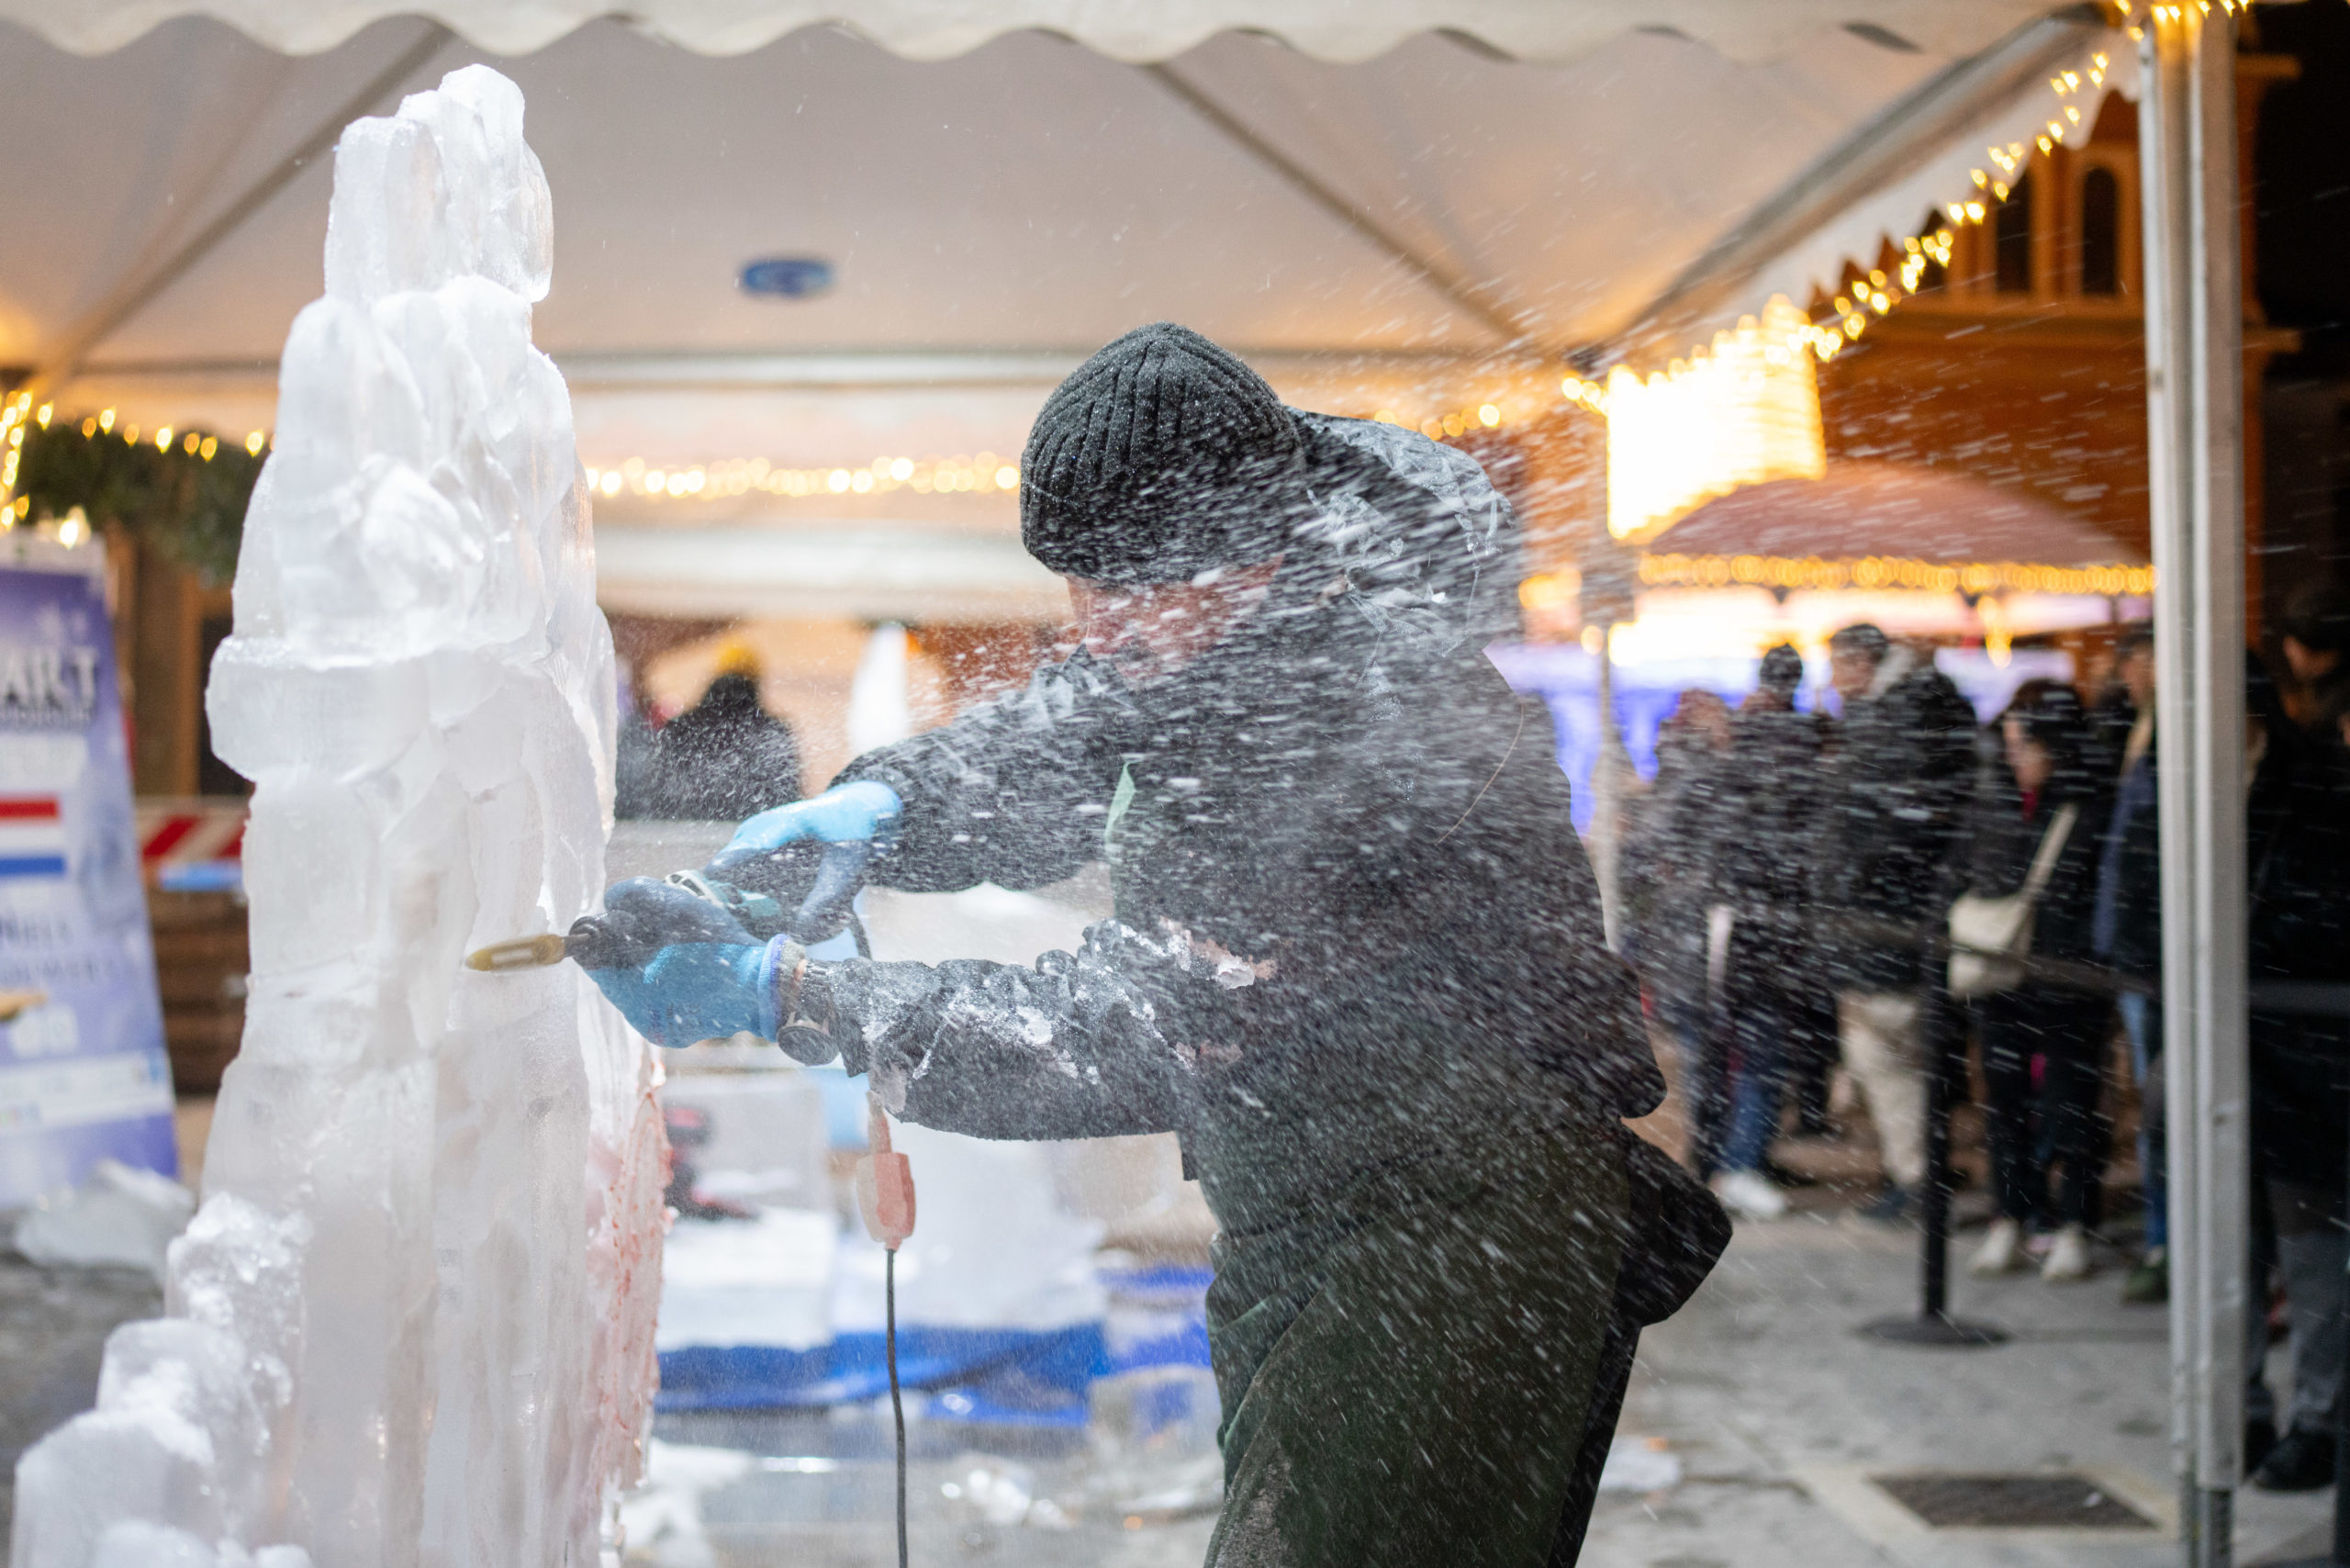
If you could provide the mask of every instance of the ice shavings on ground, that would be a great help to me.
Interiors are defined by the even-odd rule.
[[[195,1203],[187,1189],[170,1178],[109,1159],[100,1159],[82,1186],[35,1204],[19,1218],[13,1238],[16,1250],[31,1261],[43,1265],[116,1266],[144,1269],[162,1280],[169,1244],[188,1223]]]
[[[478,945],[565,927],[599,899],[611,803],[614,679],[564,382],[530,340],[531,306],[549,286],[552,209],[513,84],[477,65],[346,131],[338,147],[326,252],[327,293],[295,322],[283,362],[276,449],[255,487],[235,584],[235,634],[219,652],[207,700],[218,753],[258,786],[244,849],[253,966],[245,1042],[218,1098],[203,1209],[168,1255],[168,1319],[124,1327],[109,1341],[97,1408],[42,1439],[18,1466],[17,1568],[169,1563],[205,1568],[594,1562],[612,1488],[634,1478],[653,1388],[666,1157],[650,1055],[572,965],[490,976],[460,967]]]

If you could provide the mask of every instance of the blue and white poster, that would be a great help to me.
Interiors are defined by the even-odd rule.
[[[29,539],[9,542],[0,564],[0,1208],[76,1184],[101,1157],[175,1175],[172,1085],[135,833],[126,734],[97,549],[72,550]]]

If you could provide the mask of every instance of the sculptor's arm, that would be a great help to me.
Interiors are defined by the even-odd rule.
[[[1025,688],[969,710],[948,724],[866,754],[843,769],[834,787],[865,780],[884,785],[902,802],[889,849],[867,872],[869,882],[914,891],[955,891],[986,880],[1012,888],[1032,888],[1065,879],[1101,855],[1102,827],[1121,767],[1118,738],[1131,713],[1119,684],[1104,666],[1080,655],[1042,666]]]
[[[798,1011],[822,1015],[850,1074],[871,1070],[877,1089],[894,1101],[902,1086],[902,1116],[919,1124],[988,1138],[1035,1139],[1104,1137],[1175,1130],[1184,1123],[1192,1073],[1164,1031],[1165,1001],[1184,987],[1213,986],[1211,969],[1179,941],[1157,944],[1112,921],[1090,927],[1079,953],[1048,952],[1032,968],[966,960],[935,965],[855,960],[826,967],[812,980],[822,995],[804,1001]]]

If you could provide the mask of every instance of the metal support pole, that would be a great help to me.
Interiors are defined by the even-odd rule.
[[[2147,25],[2142,41],[2141,139],[2152,529],[2154,560],[2164,941],[2165,1062],[2171,1186],[2173,1435],[2189,1568],[2224,1568],[2232,1557],[2232,1501],[2242,1473],[2248,1159],[2245,981],[2244,500],[2241,268],[2232,17],[2190,6]]]
[[[1600,621],[1596,659],[1596,697],[1599,743],[1593,773],[1594,805],[1590,853],[1601,901],[1605,939],[1612,952],[1623,949],[1620,868],[1627,790],[1632,776],[1631,763],[1617,722],[1611,636],[1614,622]]]
[[[1980,1348],[2006,1343],[2009,1335],[1993,1324],[1956,1317],[1949,1311],[1949,1218],[1953,1182],[1950,1161],[1950,1123],[1964,1069],[1964,1019],[1962,1008],[1946,991],[1947,957],[1939,946],[1929,946],[1920,1029],[1924,1052],[1927,1095],[1926,1174],[1919,1195],[1921,1211],[1920,1305],[1916,1316],[1885,1318],[1863,1326],[1862,1334],[1891,1343],[1953,1348]]]
[[[1952,1026],[1952,1008],[1942,973],[1930,977],[1921,1025],[1928,1058],[1927,1169],[1922,1197],[1923,1242],[1920,1266],[1921,1319],[1948,1322],[1949,1217],[1951,1204],[1950,1128],[1955,1066],[1953,1036],[1963,1033]]]

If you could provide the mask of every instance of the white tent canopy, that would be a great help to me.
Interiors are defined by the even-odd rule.
[[[816,468],[1017,450],[1042,395],[1090,349],[1142,320],[1178,319],[1244,351],[1296,402],[1410,420],[1495,399],[1514,417],[1554,399],[1561,360],[1593,364],[1664,310],[1689,341],[1913,227],[1991,143],[2026,133],[2050,114],[2047,75],[2113,39],[2091,20],[2033,20],[2042,5],[1864,0],[1759,6],[1738,0],[1372,0],[1202,5],[910,0],[859,7],[847,26],[768,0],[652,0],[622,26],[589,0],[393,7],[328,0],[88,0],[73,7],[0,0],[0,120],[15,156],[11,220],[0,230],[0,360],[37,370],[68,410],[238,434],[272,424],[276,354],[294,310],[316,295],[333,133],[486,50],[521,84],[556,205],[555,282],[535,330],[573,383],[585,462],[671,468],[737,458]],[[979,492],[634,505],[643,521],[1008,531],[1012,497]],[[810,300],[751,297],[737,284],[746,262],[777,255],[824,258],[838,282]]]
[[[1125,61],[1165,60],[1224,30],[1264,32],[1316,59],[1356,62],[1385,52],[1416,33],[1458,32],[1513,58],[1547,64],[1572,61],[1628,31],[1670,31],[1705,42],[1734,61],[1767,60],[1789,53],[1823,27],[1855,25],[1940,54],[1971,54],[2047,6],[2024,0],[861,0],[846,12],[831,0],[638,0],[629,13],[648,36],[704,54],[737,54],[758,49],[798,28],[842,20],[905,59],[935,60],[961,54],[1008,32],[1034,29],[1061,33],[1108,57]],[[481,49],[509,56],[534,52],[610,10],[599,0],[4,0],[0,17],[28,28],[62,50],[93,54],[121,48],[173,16],[211,16],[285,54],[315,53],[337,47],[371,23],[394,16],[424,15]]]

